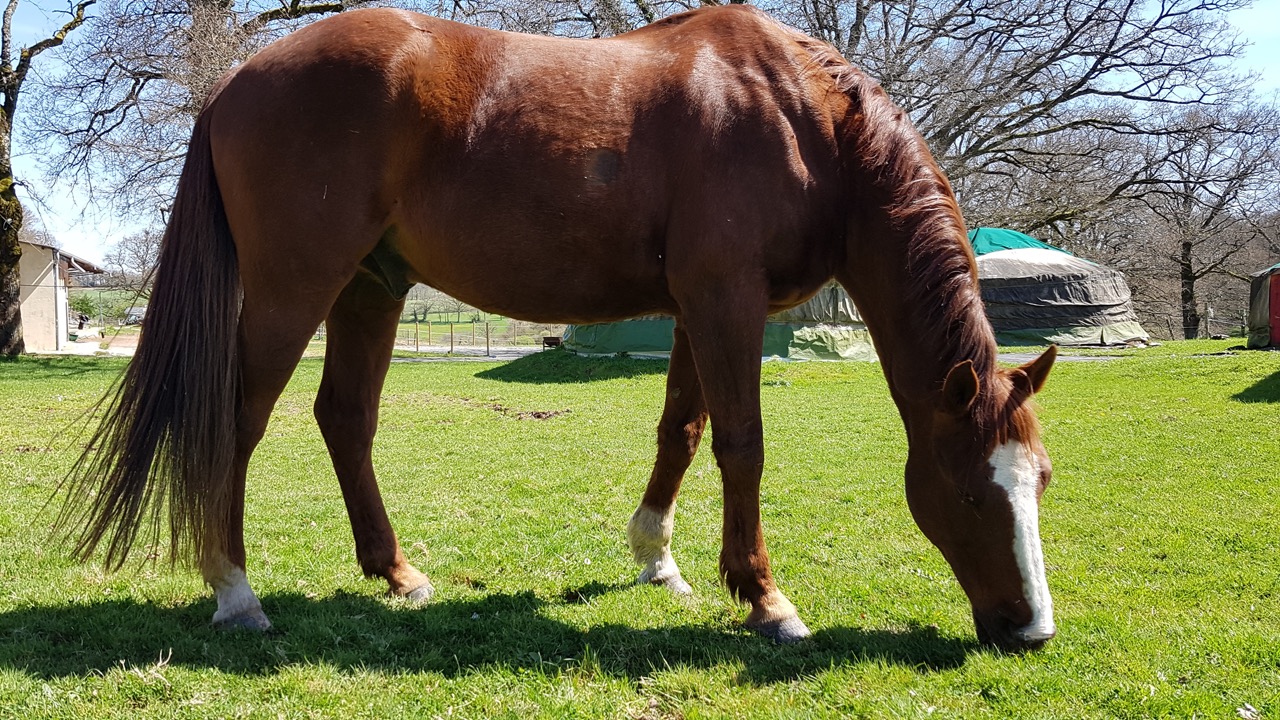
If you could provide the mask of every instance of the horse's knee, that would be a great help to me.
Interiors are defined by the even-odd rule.
[[[735,484],[745,480],[758,482],[764,462],[763,432],[756,432],[727,437],[716,435],[713,441],[713,452],[722,470],[722,481],[728,484]]]

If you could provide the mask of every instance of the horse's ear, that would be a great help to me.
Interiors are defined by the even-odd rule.
[[[1058,346],[1050,345],[1048,349],[1037,358],[1023,365],[1019,369],[1026,376],[1029,387],[1025,388],[1028,395],[1038,393],[1043,387],[1058,354]]]
[[[971,360],[966,360],[952,367],[944,382],[942,403],[943,410],[958,417],[968,411],[977,397],[979,390],[979,380]]]

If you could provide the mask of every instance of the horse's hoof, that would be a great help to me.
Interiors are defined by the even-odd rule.
[[[434,594],[434,587],[428,582],[427,582],[406,594],[404,598],[413,603],[426,603],[431,600]]]
[[[679,574],[660,583],[669,591],[675,594],[685,596],[691,596],[693,593],[691,586]]]
[[[692,588],[683,578],[678,572],[664,577],[655,577],[651,571],[646,570],[641,573],[637,579],[637,584],[646,585],[644,584],[660,585],[664,587],[669,591],[678,595],[692,595]]]
[[[213,627],[219,630],[226,630],[230,631],[243,630],[257,632],[265,632],[271,629],[272,624],[260,608],[254,608],[233,616],[222,618],[215,617],[213,621]]]
[[[792,644],[800,641],[810,636],[810,632],[806,625],[796,615],[784,619],[768,621],[750,627],[750,629],[765,637],[770,639],[779,644]]]

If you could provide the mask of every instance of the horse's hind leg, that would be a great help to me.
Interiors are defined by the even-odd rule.
[[[763,536],[760,511],[760,485],[764,459],[763,436],[760,402],[760,368],[766,310],[765,291],[739,287],[736,294],[704,279],[692,297],[681,301],[685,324],[713,425],[713,449],[722,474],[724,507],[720,573],[731,593],[752,606],[745,625],[779,642],[793,642],[810,634],[791,603],[774,584]]]
[[[675,502],[683,477],[697,450],[707,421],[707,412],[702,389],[685,330],[678,324],[675,329],[667,381],[665,406],[658,428],[658,447],[656,461],[643,499],[628,523],[628,540],[636,562],[644,566],[637,582],[660,584],[677,593],[686,594],[692,590],[683,578],[670,552],[670,545],[674,522]]]
[[[371,456],[372,444],[377,425],[379,401],[404,301],[393,298],[382,286],[361,271],[341,293],[325,322],[328,337],[323,377],[315,406],[315,414],[332,459],[354,534],[358,562],[366,575],[386,578],[391,593],[426,601],[434,591],[426,576],[406,561],[388,518],[375,477]]]
[[[247,580],[243,529],[246,472],[251,455],[264,434],[271,412],[330,302],[332,295],[318,290],[316,298],[301,301],[302,293],[291,294],[280,283],[247,278],[238,332],[239,357],[242,377],[241,402],[237,418],[235,455],[232,461],[229,513],[224,519],[223,547],[208,548],[200,561],[203,578],[214,590],[218,606],[212,622],[216,627],[240,627],[266,631],[271,626]]]

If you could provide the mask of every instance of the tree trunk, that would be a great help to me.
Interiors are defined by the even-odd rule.
[[[5,227],[0,234],[0,356],[11,357],[23,353],[25,349],[20,316],[20,277],[19,266],[20,252],[17,241],[17,231]]]
[[[10,127],[6,117],[0,117],[0,356],[12,357],[25,352],[20,313],[21,295],[19,231],[23,220],[22,207],[17,195],[10,159],[11,138]]]
[[[1195,286],[1196,278],[1192,262],[1193,243],[1187,241],[1182,241],[1179,262],[1181,293],[1181,303],[1183,334],[1184,339],[1194,339],[1198,337],[1201,317],[1197,307]]]

